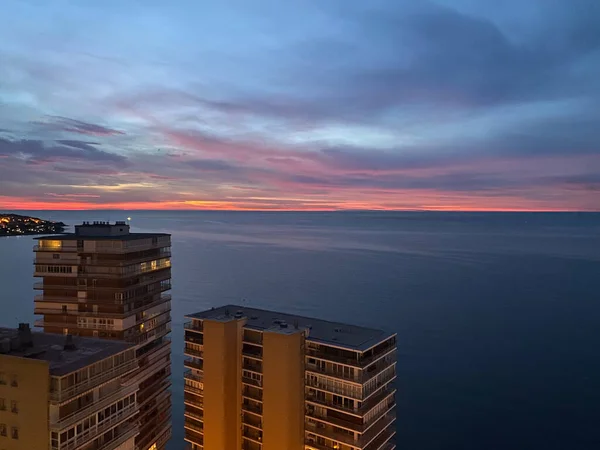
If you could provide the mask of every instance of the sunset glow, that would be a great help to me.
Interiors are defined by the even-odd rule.
[[[600,118],[598,107],[600,59],[598,55],[600,11],[596,4],[575,0],[579,7],[566,2],[506,2],[502,14],[468,0],[425,2],[403,0],[376,3],[346,1],[343,13],[329,3],[277,4],[198,5],[193,2],[74,2],[66,9],[57,2],[25,2],[10,0],[2,4],[6,23],[0,31],[0,210],[80,209],[355,210],[555,211],[600,210]]]

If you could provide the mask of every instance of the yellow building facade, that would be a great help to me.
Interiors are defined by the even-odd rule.
[[[396,336],[384,331],[246,307],[229,305],[187,316],[190,321],[185,324],[185,438],[192,450],[390,450],[394,449],[395,422]]]
[[[137,393],[140,389],[132,378],[138,367],[134,346],[125,343],[44,333],[32,333],[27,324],[20,324],[18,329],[0,328],[0,450],[136,450],[135,439],[139,434]]]

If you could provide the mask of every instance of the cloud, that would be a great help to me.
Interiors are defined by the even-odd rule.
[[[36,124],[48,129],[92,136],[99,136],[103,137],[123,135],[126,134],[122,131],[100,125],[82,121],[59,116],[47,116],[46,120],[42,122],[33,122]]]
[[[75,160],[118,165],[128,165],[128,160],[124,156],[98,149],[91,143],[76,141],[61,141],[49,144],[39,140],[31,140],[27,139],[17,140],[11,140],[0,138],[0,155],[2,155],[23,160],[31,164],[42,164],[58,162],[62,161]]]

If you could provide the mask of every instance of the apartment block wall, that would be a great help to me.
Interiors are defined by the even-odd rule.
[[[304,450],[304,332],[299,330],[285,330],[264,331],[263,336],[263,439],[262,450]]]
[[[240,431],[241,423],[241,350],[244,320],[231,319],[227,321],[204,321],[204,384],[210,388],[204,390],[204,445],[205,449],[237,450],[241,449],[241,435]]]
[[[0,355],[0,450],[41,450],[50,448],[48,407],[49,395],[49,366],[47,362],[31,359],[27,359],[6,355]]]

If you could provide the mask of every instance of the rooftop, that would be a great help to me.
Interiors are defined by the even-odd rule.
[[[129,241],[133,240],[165,237],[169,237],[172,235],[165,233],[131,233],[124,235],[113,235],[87,236],[77,235],[74,233],[61,234],[34,238],[36,240],[58,240],[62,241],[77,240],[94,240]]]
[[[341,347],[356,351],[365,351],[395,334],[377,329],[352,325],[296,315],[236,305],[226,305],[219,307],[185,316],[192,319],[206,319],[226,321],[240,316],[247,318],[246,328],[255,329],[261,331],[272,329],[275,325],[280,325],[283,321],[292,329],[296,328],[309,329],[308,341]]]
[[[127,350],[133,346],[123,342],[89,338],[73,337],[75,349],[69,350],[64,349],[66,339],[65,335],[36,332],[31,332],[33,346],[24,346],[22,336],[17,328],[0,328],[0,343],[6,339],[13,341],[9,352],[0,352],[0,356],[4,354],[17,357],[33,359],[48,362],[51,376],[63,376]]]

